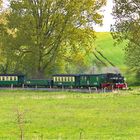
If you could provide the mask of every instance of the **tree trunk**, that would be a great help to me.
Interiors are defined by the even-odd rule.
[[[45,77],[45,70],[40,68],[38,68],[37,73],[36,77],[37,76],[36,78],[40,79],[44,79]]]

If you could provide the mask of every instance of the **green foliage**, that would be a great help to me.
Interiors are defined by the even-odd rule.
[[[128,43],[125,51],[126,55],[126,63],[130,68],[130,70],[128,70],[136,73],[136,77],[139,81],[140,77],[140,39],[140,9],[139,4],[140,6],[140,1],[138,0],[129,0],[131,1],[123,0],[115,0],[115,4],[113,13],[116,20],[116,22],[114,26],[112,28],[114,32],[112,34],[114,38],[115,39],[119,42],[125,40],[127,40]]]
[[[0,127],[0,139],[8,139],[17,140],[19,137],[19,127],[16,120],[17,116],[16,110],[18,107],[21,112],[26,112],[24,115],[24,139],[44,139],[42,140],[51,139],[65,139],[72,140],[83,139],[116,140],[121,139],[126,140],[139,139],[140,123],[140,114],[139,110],[140,106],[140,96],[139,89],[136,90],[117,93],[93,94],[69,93],[60,92],[58,93],[51,92],[31,91],[0,91],[0,101],[1,105],[0,112],[1,112],[0,119],[1,124]]]
[[[43,77],[47,72],[50,65],[55,65],[58,58],[65,59],[65,63],[70,55],[72,60],[77,61],[82,58],[83,59],[85,52],[89,47],[89,43],[88,42],[89,38],[94,38],[94,32],[92,28],[92,23],[98,24],[102,24],[102,17],[99,13],[100,8],[105,5],[106,1],[104,0],[82,0],[84,1],[74,0],[70,1],[66,0],[49,0],[45,1],[39,0],[38,1],[34,0],[23,0],[19,1],[15,0],[10,0],[10,13],[7,17],[8,22],[6,26],[10,29],[11,33],[4,32],[2,42],[5,49],[6,55],[6,59],[10,55],[12,65],[8,65],[14,72],[20,72],[21,70],[25,72],[29,75],[33,75],[34,74],[39,77]],[[77,57],[73,56],[73,52],[74,52]],[[79,54],[80,50],[84,51]],[[65,57],[64,54],[64,53],[68,54]],[[11,66],[15,66],[12,69]],[[35,72],[32,74],[32,70]],[[78,60],[73,60],[77,58]],[[27,66],[29,64],[30,68]],[[10,54],[7,52],[11,52]]]

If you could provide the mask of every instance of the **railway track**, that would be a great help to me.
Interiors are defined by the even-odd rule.
[[[18,87],[11,87],[13,88],[9,87],[0,87],[0,90],[18,90],[33,91],[39,91],[54,92],[72,92],[87,93],[99,93],[108,92],[112,92],[112,90],[104,89],[98,89],[98,90],[95,88],[82,89],[78,88],[77,90],[77,88],[73,89],[63,88],[43,88],[39,87],[41,88],[31,87],[33,88],[25,87],[24,88]]]

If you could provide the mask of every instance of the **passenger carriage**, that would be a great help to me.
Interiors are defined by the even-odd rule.
[[[6,87],[9,86],[22,86],[20,85],[24,84],[25,80],[25,76],[20,74],[0,74],[0,85],[1,87],[6,86]]]

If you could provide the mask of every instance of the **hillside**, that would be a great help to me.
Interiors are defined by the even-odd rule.
[[[129,67],[125,65],[125,55],[124,51],[125,43],[122,43],[118,45],[114,46],[114,41],[110,33],[108,32],[100,32],[96,33],[97,38],[95,44],[96,48],[110,61],[121,71],[126,78],[128,83],[130,84],[128,85],[135,85],[140,82],[138,80],[136,77],[136,73],[132,72],[127,68]],[[100,55],[100,59],[105,60],[101,58],[101,57]],[[110,66],[109,64],[108,67]]]
[[[110,60],[108,61],[110,61],[118,67],[121,68],[125,66],[124,61],[124,49],[123,51],[125,44],[123,43],[116,46],[114,46],[114,41],[110,33],[108,32],[99,32],[95,35],[97,36],[97,41],[96,39],[95,45],[102,54]]]

